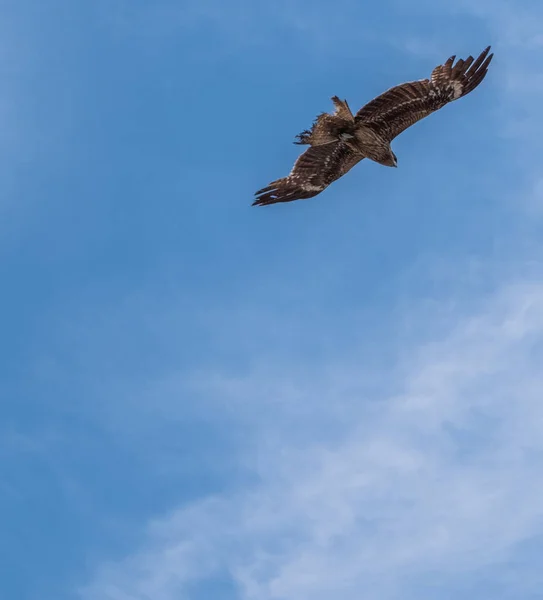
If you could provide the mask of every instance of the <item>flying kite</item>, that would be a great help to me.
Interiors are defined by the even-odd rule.
[[[493,56],[488,46],[475,60],[472,56],[455,62],[456,56],[450,57],[444,64],[436,66],[429,79],[404,83],[388,90],[364,106],[353,116],[346,100],[340,100],[336,95],[331,98],[335,108],[334,113],[322,113],[315,120],[310,130],[306,130],[297,136],[295,143],[310,146],[296,161],[289,176],[271,182],[268,186],[256,192],[253,205],[266,205],[314,197],[345,174],[364,158],[368,158],[384,166],[397,167],[397,159],[390,145],[391,141],[407,128],[453,101],[465,96],[475,89],[484,79]]]

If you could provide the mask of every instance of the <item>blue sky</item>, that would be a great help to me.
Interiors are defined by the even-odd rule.
[[[2,518],[0,574],[2,597],[29,600],[303,600],[530,599],[541,598],[543,541],[543,406],[542,156],[543,6],[534,0],[463,2],[315,2],[98,0],[94,2],[20,0],[0,3],[1,126],[0,273],[2,284],[0,367],[0,507]],[[356,109],[382,91],[403,81],[423,78],[451,55],[476,54],[490,43],[496,55],[487,78],[477,91],[410,129],[392,143],[400,168],[390,169],[365,161],[315,199],[262,208],[250,208],[254,191],[288,172],[300,149],[291,142],[337,94]]]

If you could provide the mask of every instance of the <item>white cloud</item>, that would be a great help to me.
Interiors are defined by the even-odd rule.
[[[461,320],[444,340],[405,350],[407,363],[382,377],[402,377],[400,395],[379,400],[378,407],[368,414],[367,398],[359,397],[360,410],[349,399],[350,423],[341,419],[342,435],[332,440],[325,435],[302,447],[290,428],[285,436],[281,426],[290,417],[279,408],[273,423],[254,421],[259,434],[247,450],[256,454],[258,485],[231,495],[205,500],[149,525],[146,548],[125,561],[102,568],[81,595],[85,600],[158,599],[198,598],[195,582],[226,573],[239,587],[239,597],[248,600],[345,598],[354,600],[365,589],[368,598],[390,599],[420,597],[415,581],[418,576],[449,578],[463,572],[462,577],[514,556],[518,544],[543,532],[543,482],[539,475],[543,467],[543,375],[540,368],[543,352],[543,284],[512,286],[493,298],[479,315]],[[324,429],[331,417],[324,403],[343,400],[333,396],[334,377],[314,375],[303,389],[321,389],[313,404],[314,412],[323,416],[321,424]],[[268,381],[249,380],[244,393],[267,387]],[[302,390],[298,402],[311,402]],[[543,585],[543,575],[529,574]]]

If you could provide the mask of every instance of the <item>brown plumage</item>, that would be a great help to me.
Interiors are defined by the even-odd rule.
[[[296,144],[323,145],[337,140],[341,135],[349,132],[353,127],[355,122],[351,111],[346,101],[341,101],[337,96],[333,96],[331,99],[335,106],[334,114],[322,113],[318,116],[313,125],[311,130],[305,130],[297,136]]]
[[[297,160],[289,176],[276,180],[257,192],[253,205],[265,205],[313,197],[320,193],[334,181],[340,178],[362,159],[367,158],[386,166],[397,166],[397,160],[390,146],[392,140],[410,126],[451,102],[472,92],[484,79],[493,56],[488,46],[475,60],[471,55],[466,60],[460,59],[455,63],[455,56],[450,57],[444,64],[436,66],[429,79],[405,83],[388,90],[364,106],[353,116],[348,104],[335,96],[331,98],[335,107],[334,114],[323,113],[318,116],[310,130],[306,130],[297,136],[296,144],[306,144],[310,146]]]

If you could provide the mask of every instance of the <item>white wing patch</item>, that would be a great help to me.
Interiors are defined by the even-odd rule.
[[[451,84],[451,85],[453,89],[453,100],[455,100],[461,97],[463,92],[463,85],[461,81],[453,80],[452,79]]]
[[[321,191],[323,188],[323,186],[317,186],[305,183],[301,186],[304,190],[308,191],[313,192]]]

